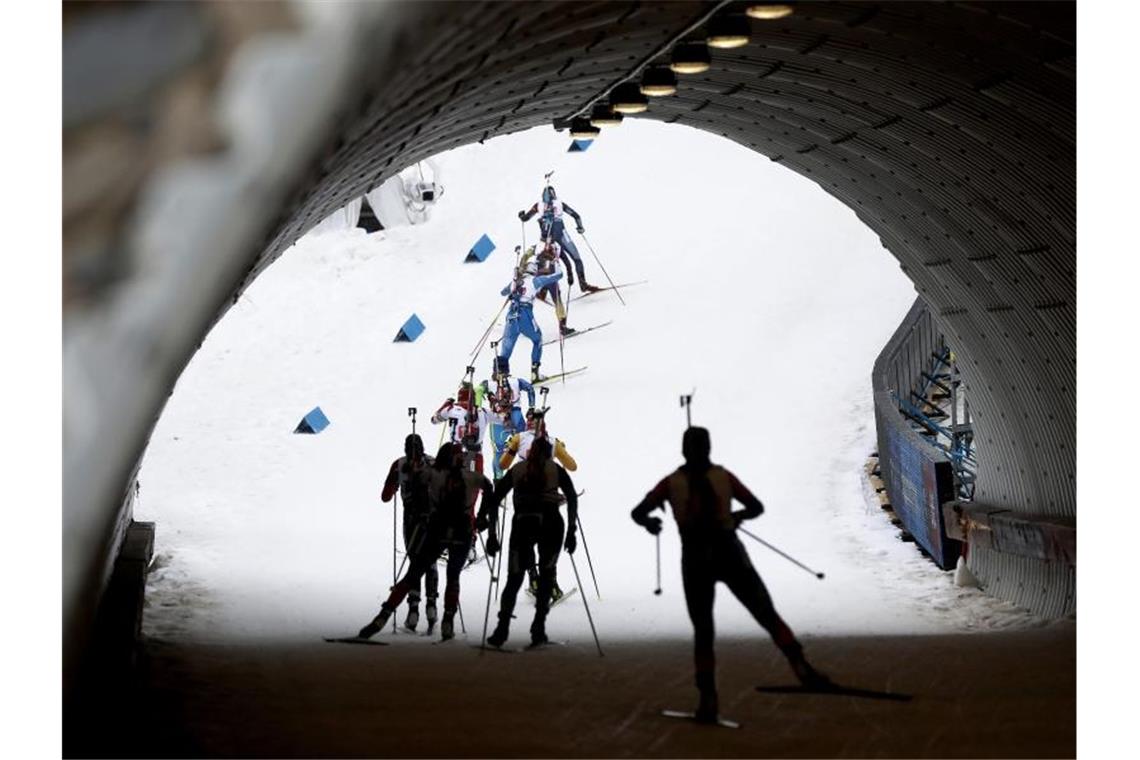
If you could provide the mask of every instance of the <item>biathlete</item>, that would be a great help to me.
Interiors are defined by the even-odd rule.
[[[763,513],[763,505],[730,471],[709,461],[711,446],[708,430],[692,426],[684,433],[682,445],[685,464],[659,482],[631,512],[632,519],[654,535],[661,531],[662,519],[650,516],[651,512],[669,503],[680,532],[682,544],[682,575],[687,607],[694,629],[695,678],[700,698],[695,718],[703,722],[717,722],[718,702],[715,679],[713,604],[716,583],[721,580],[771,636],[802,683],[814,687],[826,687],[831,682],[810,665],[792,631],[776,612],[769,594],[736,535],[736,530],[743,520],[755,518]],[[745,505],[743,511],[731,511],[733,498]]]

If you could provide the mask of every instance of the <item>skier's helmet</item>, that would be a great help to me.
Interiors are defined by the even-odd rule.
[[[421,437],[417,434],[410,434],[406,437],[404,447],[405,455],[409,458],[417,458],[423,455],[424,451],[424,446]]]
[[[457,404],[465,408],[470,407],[472,403],[472,388],[470,384],[465,382],[460,387],[457,392],[456,401]]]
[[[556,194],[552,185],[547,185],[544,189],[542,195],[542,202],[548,204],[552,202],[556,199]]]
[[[696,426],[687,428],[683,436],[682,451],[686,462],[693,464],[708,464],[711,447],[709,432],[706,428]]]

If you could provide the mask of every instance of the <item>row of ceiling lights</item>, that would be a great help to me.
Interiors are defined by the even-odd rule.
[[[696,74],[706,72],[712,63],[708,47],[727,49],[745,46],[750,40],[750,26],[747,18],[739,15],[723,15],[712,18],[709,23],[705,40],[681,42],[673,47],[669,66],[652,66],[644,70],[640,83],[626,82],[615,87],[610,94],[608,103],[602,103],[594,106],[589,117],[578,117],[572,120],[570,130],[571,136],[576,139],[594,139],[600,134],[600,127],[620,125],[626,114],[642,113],[648,109],[648,97],[661,97],[675,94],[677,90],[677,74]],[[764,2],[751,4],[746,11],[747,17],[762,20],[781,19],[794,13],[791,4]]]

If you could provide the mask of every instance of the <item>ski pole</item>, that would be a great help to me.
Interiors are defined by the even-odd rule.
[[[473,362],[478,356],[487,338],[493,329],[499,317],[512,298],[508,295],[485,331],[479,340],[476,346],[471,353]]]
[[[496,581],[496,578],[493,567],[492,568],[489,579],[487,595],[486,601],[484,625],[480,650],[480,656],[482,656],[486,648],[487,630],[488,625],[492,591]]]
[[[741,532],[783,557],[804,570],[812,574],[817,578],[822,580],[825,576],[823,572],[818,572],[812,569],[771,544],[743,528],[738,528]]]
[[[399,493],[394,494],[393,511],[393,551],[392,555],[393,573],[393,588],[398,580],[396,555],[397,551],[397,514],[399,502]],[[396,619],[396,615],[393,615],[393,634],[397,634]]]
[[[655,534],[656,544],[656,571],[657,585],[654,594],[657,595],[662,595],[661,580],[660,547],[660,534],[659,532]]]
[[[579,531],[582,535],[583,547],[586,553],[589,567],[598,600],[601,599],[595,572],[592,565],[592,561],[585,535],[584,534],[584,529],[580,514],[577,515],[577,520]]]
[[[610,285],[621,302],[624,307],[626,304],[620,293],[620,291],[604,267],[585,234],[583,233],[579,233],[589,249],[602,271]]]
[[[586,598],[586,594],[582,593],[582,598],[587,615],[599,654],[599,656],[604,656],[592,618]],[[573,569],[579,589],[583,586],[574,560],[573,554],[569,553]]]

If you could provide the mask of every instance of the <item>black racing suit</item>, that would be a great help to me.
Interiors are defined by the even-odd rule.
[[[508,625],[516,603],[518,593],[528,569],[533,566],[536,547],[538,554],[538,579],[535,621],[531,628],[543,625],[549,610],[557,563],[561,551],[566,526],[559,511],[558,490],[565,494],[570,534],[576,534],[577,516],[577,494],[569,474],[552,460],[545,460],[538,471],[531,468],[528,460],[516,464],[496,483],[493,504],[497,505],[513,488],[514,492],[514,515],[512,520],[508,559],[508,577],[502,593],[499,617],[501,624]]]
[[[425,455],[418,461],[410,460],[406,457],[401,457],[393,462],[385,482],[381,498],[385,502],[390,501],[398,488],[404,505],[402,527],[405,549],[410,559],[414,555],[426,536],[427,524],[430,508],[428,492],[428,473],[432,467],[433,459]],[[428,605],[434,607],[438,594],[439,579],[437,566],[433,562],[423,575]],[[419,605],[421,581],[417,578],[414,586],[409,589],[408,603],[414,607]]]
[[[407,573],[395,584],[385,606],[393,611],[412,589],[418,587],[420,577],[432,569],[445,549],[448,553],[444,607],[445,617],[454,613],[458,606],[460,590],[459,576],[467,561],[468,552],[474,539],[472,521],[468,509],[469,499],[468,494],[473,487],[484,494],[481,517],[493,500],[493,486],[484,476],[468,471],[455,469],[444,471],[432,469],[429,478],[429,489],[432,511],[427,521],[423,539],[412,556]]]
[[[682,574],[688,612],[694,628],[694,657],[697,689],[715,691],[715,667],[713,610],[716,582],[723,582],[768,633],[789,660],[802,659],[801,648],[792,631],[775,611],[771,598],[735,532],[740,520],[757,516],[763,512],[763,505],[732,473],[715,464],[703,468],[683,466],[661,481],[632,512],[633,520],[645,526],[649,521],[649,514],[669,501],[682,538]],[[734,498],[746,506],[744,512],[732,513],[729,506]]]

